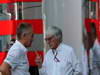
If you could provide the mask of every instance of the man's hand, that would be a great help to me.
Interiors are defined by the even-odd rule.
[[[2,74],[3,75],[11,75],[11,66],[7,63],[4,62],[0,67],[0,71]]]
[[[39,68],[43,67],[42,66],[42,56],[41,55],[37,55],[35,61]]]

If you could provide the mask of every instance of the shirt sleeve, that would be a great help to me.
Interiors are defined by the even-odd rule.
[[[75,54],[73,50],[72,49],[71,56],[72,64],[74,75],[82,75],[80,63]]]
[[[7,63],[11,66],[12,70],[13,69],[17,67],[20,62],[20,56],[23,54],[18,50],[12,50],[10,51],[9,51],[5,60],[3,61]]]
[[[45,69],[46,71],[45,67],[42,66],[41,70],[40,68],[39,71],[39,75],[47,75]]]
[[[96,40],[93,47],[93,53],[95,56],[93,57],[96,57],[95,60],[100,60],[100,45],[98,41],[99,40]]]
[[[82,74],[84,75],[88,75],[88,69],[89,71],[88,65],[88,61],[86,51],[83,46],[82,48],[82,57],[81,61],[82,65]]]

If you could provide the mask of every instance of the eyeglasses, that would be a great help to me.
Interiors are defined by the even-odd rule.
[[[47,41],[48,41],[52,40],[54,36],[52,36],[44,39]]]

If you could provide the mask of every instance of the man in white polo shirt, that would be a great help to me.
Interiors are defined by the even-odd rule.
[[[0,67],[0,71],[2,74],[3,75],[30,75],[29,72],[29,65],[27,57],[27,49],[26,48],[31,46],[31,45],[33,38],[33,33],[32,26],[30,24],[26,23],[21,23],[19,27],[17,29],[17,40],[16,41],[10,49],[8,53],[6,58],[5,59],[3,63]]]

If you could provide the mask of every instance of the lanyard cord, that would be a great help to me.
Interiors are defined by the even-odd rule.
[[[57,57],[58,52],[56,50],[56,55],[53,49],[52,52],[54,56],[54,61],[56,62],[60,62],[60,61]]]

